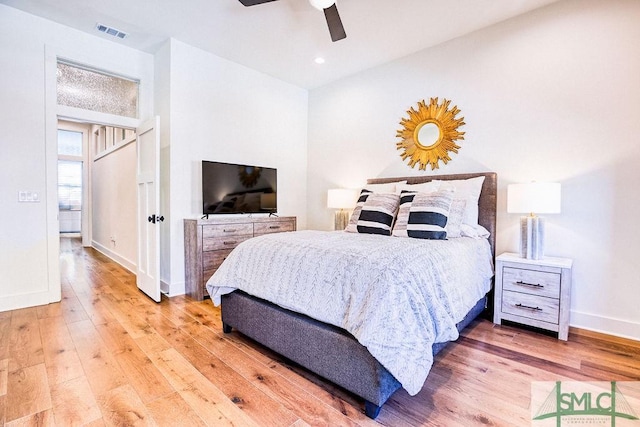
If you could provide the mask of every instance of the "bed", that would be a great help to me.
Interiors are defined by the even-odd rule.
[[[478,202],[477,221],[490,235],[485,239],[450,239],[445,243],[441,240],[432,243],[443,248],[442,255],[435,255],[443,264],[425,268],[422,264],[432,266],[419,253],[426,244],[418,239],[360,235],[356,237],[344,232],[296,232],[291,236],[282,233],[272,237],[251,239],[246,244],[271,249],[262,263],[254,262],[237,249],[209,281],[207,287],[214,303],[221,303],[223,328],[226,334],[235,329],[305,368],[362,398],[366,415],[375,419],[382,406],[396,390],[403,387],[411,394],[416,394],[422,386],[435,355],[467,325],[484,311],[491,310],[488,294],[491,288],[492,264],[495,252],[496,202],[497,177],[494,172],[426,177],[382,178],[367,180],[371,186],[404,181],[409,185],[426,183],[435,179],[442,181],[458,181],[484,177]],[[483,285],[472,292],[460,291],[468,301],[458,307],[442,296],[440,288],[428,292],[421,283],[418,291],[405,291],[410,294],[420,292],[420,303],[416,304],[414,297],[401,298],[408,308],[397,309],[395,300],[386,300],[388,294],[395,294],[396,285],[384,288],[383,284],[392,282],[386,275],[395,275],[396,271],[377,270],[379,259],[367,267],[382,281],[382,286],[373,286],[367,292],[373,293],[379,311],[384,312],[382,320],[373,320],[372,308],[352,297],[354,280],[342,278],[344,285],[325,278],[328,295],[343,292],[342,301],[326,302],[322,309],[316,309],[309,305],[323,290],[317,285],[311,290],[288,289],[266,290],[265,282],[278,289],[286,277],[259,276],[257,280],[244,271],[266,269],[291,248],[291,254],[301,261],[288,270],[302,269],[294,279],[298,285],[305,281],[299,277],[321,277],[324,270],[313,270],[319,258],[334,265],[346,262],[345,266],[333,270],[347,270],[348,262],[324,249],[321,255],[305,255],[308,246],[314,246],[324,240],[329,247],[342,248],[343,257],[362,246],[362,252],[382,252],[398,254],[392,265],[411,262],[408,267],[420,264],[416,269],[433,275],[437,282],[447,283],[431,272],[437,270],[445,276],[458,276],[451,266],[452,251],[468,250],[470,254],[484,252],[489,261],[481,261],[483,272],[476,275],[473,270],[462,273],[447,293],[460,287],[458,281],[481,281]],[[417,315],[403,314],[421,310],[436,313],[440,310],[456,312],[450,316],[438,314],[428,321]],[[336,322],[333,317],[356,310],[359,316],[344,315],[345,319]],[[431,348],[431,355],[426,355],[416,349]],[[372,333],[371,326],[382,327],[384,331]],[[243,271],[233,270],[234,261]],[[414,308],[425,299],[424,307]],[[392,341],[401,335],[399,344]],[[402,334],[403,327],[412,332]],[[429,347],[423,347],[425,341],[430,341]],[[386,353],[397,353],[395,359]],[[290,303],[305,300],[301,305]],[[279,300],[277,295],[283,295],[284,300]]]

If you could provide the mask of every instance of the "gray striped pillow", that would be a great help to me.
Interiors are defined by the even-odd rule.
[[[400,199],[399,195],[382,193],[378,194],[374,193],[369,195],[363,205],[358,219],[356,228],[358,233],[369,234],[377,234],[390,236],[392,231],[392,227],[398,208]]]
[[[357,233],[357,226],[358,220],[362,210],[362,208],[367,199],[369,195],[373,194],[373,192],[363,188],[360,195],[352,213],[348,224],[344,231],[350,232]]]
[[[450,190],[446,189],[430,193],[401,192],[400,207],[397,220],[393,230],[393,236],[443,240],[447,239],[446,227],[454,193]]]

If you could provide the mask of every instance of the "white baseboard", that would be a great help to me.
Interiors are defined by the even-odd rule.
[[[596,315],[572,310],[570,314],[570,326],[616,336],[640,341],[640,323]]]
[[[162,279],[161,281],[161,292],[168,296],[168,297],[172,297],[185,294],[185,282],[175,282],[170,284]]]
[[[171,294],[170,293],[170,285],[166,282],[163,280],[161,280],[160,283],[160,288],[161,292],[167,295]]]
[[[92,247],[115,262],[119,264],[134,274],[137,274],[137,267],[135,263],[110,250],[99,243],[95,241],[92,241]],[[185,294],[185,282],[171,283],[171,284],[161,279],[160,284],[161,292],[169,297]]]
[[[136,263],[110,250],[94,240],[92,242],[92,247],[115,262],[119,264],[134,274],[137,274],[137,267]]]
[[[4,296],[0,297],[0,312],[12,310],[49,304],[57,301],[52,301],[49,290],[44,290],[44,291]]]

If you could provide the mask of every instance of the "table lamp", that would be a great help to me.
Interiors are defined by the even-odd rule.
[[[530,215],[521,217],[520,238],[520,257],[537,260],[544,256],[544,242],[545,238],[544,221],[538,214],[546,214],[561,213],[561,185],[557,183],[532,182],[524,184],[508,184],[507,201],[507,213],[526,213]]]
[[[328,208],[339,209],[335,212],[334,227],[335,230],[344,230],[348,224],[349,216],[349,211],[345,209],[352,209],[357,201],[358,191],[353,189],[328,189],[327,204]]]

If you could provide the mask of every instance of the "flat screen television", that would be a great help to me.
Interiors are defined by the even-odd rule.
[[[277,213],[277,169],[253,165],[234,164],[210,161],[202,161],[202,178],[203,214],[228,214]]]

